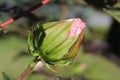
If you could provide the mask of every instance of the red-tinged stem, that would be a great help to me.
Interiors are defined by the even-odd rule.
[[[18,80],[23,80],[25,76],[26,76],[31,72],[34,67],[40,60],[38,57],[35,57],[29,64],[28,66],[21,74],[17,79]]]
[[[18,78],[17,80],[23,80],[23,78],[33,69],[30,67],[28,67]]]
[[[35,6],[32,7],[26,11],[11,18],[4,22],[0,24],[0,28],[2,28],[9,24],[22,17],[23,16],[27,15],[28,14],[32,11],[43,5],[48,4],[46,3],[50,2],[50,0],[42,0],[40,3]]]

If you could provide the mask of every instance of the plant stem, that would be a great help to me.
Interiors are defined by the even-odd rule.
[[[67,15],[68,10],[68,6],[65,4],[61,4],[61,14],[60,18],[61,20],[65,20]]]
[[[47,3],[51,1],[49,0],[42,0],[40,3],[34,6],[20,14],[17,15],[7,20],[0,24],[0,28],[2,28],[9,24],[22,17],[28,14],[32,11],[43,5],[47,4]]]
[[[25,71],[19,76],[17,80],[23,80],[23,78],[33,69],[31,67],[27,67]]]
[[[26,69],[25,69],[17,79],[18,80],[23,80],[23,79],[34,67],[40,60],[38,57],[35,57],[30,63]]]

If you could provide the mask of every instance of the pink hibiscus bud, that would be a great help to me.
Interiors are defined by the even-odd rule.
[[[82,20],[78,18],[73,18],[75,19],[61,20],[63,21],[53,22],[49,22],[42,25],[37,24],[37,29],[35,32],[34,30],[33,39],[31,39],[32,47],[31,52],[33,56],[38,56],[44,61],[47,63],[52,64],[63,64],[61,65],[68,63],[70,63],[76,55],[78,52],[81,44],[83,33],[84,27],[85,29],[85,24]]]
[[[73,19],[71,20],[73,21],[71,26],[70,29],[69,33],[69,37],[72,37],[78,35],[83,31],[85,27],[85,23],[80,19],[78,18]]]

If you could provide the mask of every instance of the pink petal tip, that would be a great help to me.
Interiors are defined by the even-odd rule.
[[[84,29],[86,25],[85,25],[85,23],[79,18],[72,19],[73,21],[72,21],[72,24],[69,31],[68,37],[73,37],[73,36],[79,35]],[[71,19],[70,20],[71,20]],[[69,20],[68,21],[69,21]]]

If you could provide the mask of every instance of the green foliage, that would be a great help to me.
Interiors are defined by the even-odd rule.
[[[108,14],[114,18],[119,22],[120,22],[120,1],[114,0],[99,0],[101,1],[93,0],[83,0],[85,1],[89,4],[87,5],[91,5],[95,7],[96,8],[100,9],[104,11]]]
[[[2,72],[3,78],[3,80],[10,80],[6,73],[4,72]]]
[[[89,4],[87,5],[91,5],[95,7],[95,8],[99,8],[100,9],[105,8],[109,6],[112,6],[118,2],[117,0],[98,0],[100,1],[94,0],[83,0]]]
[[[103,10],[114,18],[120,23],[120,2],[116,3],[113,7],[105,8]]]

